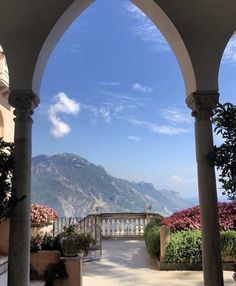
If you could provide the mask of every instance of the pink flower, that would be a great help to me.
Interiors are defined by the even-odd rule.
[[[167,217],[163,220],[163,224],[167,226],[173,230],[174,231],[193,229],[200,229],[201,225],[200,224],[200,212],[199,205],[195,207],[189,208],[175,213],[168,217]],[[221,230],[226,230],[235,228],[234,227],[234,222],[236,219],[236,202],[232,202],[230,203],[218,203],[219,219],[220,226]]]
[[[32,204],[31,207],[31,222],[34,223],[40,224],[41,223],[50,223],[53,221],[57,220],[59,217],[56,211],[53,209],[49,207],[42,205],[36,204]]]

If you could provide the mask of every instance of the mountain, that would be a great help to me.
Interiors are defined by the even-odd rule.
[[[65,153],[51,156],[42,155],[32,158],[32,202],[36,203],[45,204],[56,209],[60,216],[76,216],[81,217],[91,213],[96,205],[99,206],[99,212],[144,212],[147,205],[153,205],[152,210],[163,215],[169,215],[175,211],[189,207],[189,203],[180,197],[178,192],[166,190],[157,190],[151,183],[139,182],[141,183],[132,182],[109,175],[103,167],[92,163],[78,155]]]

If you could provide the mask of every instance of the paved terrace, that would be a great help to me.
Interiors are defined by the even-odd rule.
[[[201,271],[158,271],[154,262],[149,257],[146,251],[144,241],[111,241],[103,241],[103,257],[100,261],[88,262],[83,265],[83,286],[107,286],[160,286],[164,285],[169,286],[203,286],[203,277]],[[225,286],[236,285],[232,278],[232,273],[234,272],[225,271],[224,276]],[[0,286],[7,286],[7,278],[5,274],[0,277]],[[31,286],[43,286],[44,282],[32,282]]]
[[[83,286],[94,286],[96,281],[96,286],[102,286],[106,285],[113,286],[163,286],[163,285],[170,286],[203,286],[203,275],[201,271],[158,271],[154,262],[149,257],[147,253],[144,241],[103,241],[103,259],[99,261],[87,263],[83,266],[83,271],[84,275],[83,280]],[[232,272],[226,271],[224,273],[225,286],[236,285],[232,278]]]

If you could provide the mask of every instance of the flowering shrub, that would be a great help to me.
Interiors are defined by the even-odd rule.
[[[43,205],[36,204],[32,204],[31,207],[31,223],[38,223],[36,224],[45,223],[50,223],[53,221],[54,221],[59,218],[57,212],[53,209]]]
[[[236,201],[235,201],[231,203],[219,203],[219,221],[221,230],[227,230],[234,229],[234,221],[236,221]]]
[[[196,229],[200,229],[200,213],[199,206],[196,206],[182,211],[176,212],[170,216],[164,219],[162,223],[167,226],[173,231],[189,230]],[[218,203],[219,215],[219,221],[221,230],[226,230],[235,228],[234,227],[234,222],[236,219],[236,201],[229,203]]]

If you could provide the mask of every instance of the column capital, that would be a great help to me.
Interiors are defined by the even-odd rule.
[[[9,100],[9,104],[13,107],[20,110],[28,111],[33,114],[33,110],[36,108],[40,101],[39,97],[33,91],[29,90],[10,90]]]
[[[195,92],[191,94],[187,97],[186,102],[189,108],[192,109],[192,116],[193,116],[201,120],[205,120],[210,118],[212,111],[216,106],[218,102],[219,98],[219,93],[216,91],[203,91],[199,92]]]

